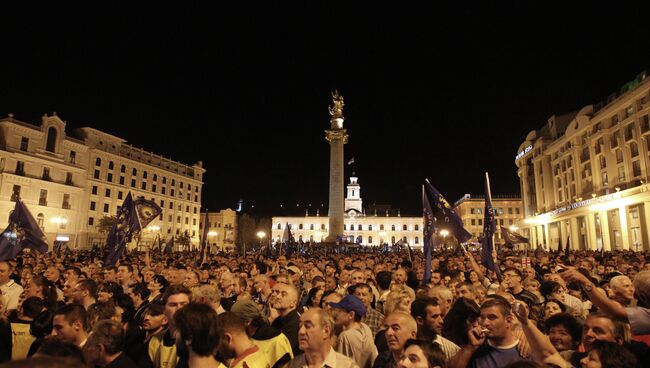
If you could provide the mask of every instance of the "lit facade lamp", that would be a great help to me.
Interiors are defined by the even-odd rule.
[[[449,234],[448,230],[442,229],[444,230],[440,230],[439,234],[443,237],[443,248],[445,247],[446,243],[446,238]]]

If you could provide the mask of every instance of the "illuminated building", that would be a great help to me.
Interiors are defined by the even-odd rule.
[[[71,248],[87,248],[94,244],[102,245],[107,235],[99,232],[97,226],[103,216],[114,216],[129,191],[135,197],[142,196],[161,205],[163,213],[142,232],[141,244],[151,244],[157,235],[163,239],[186,232],[191,236],[193,245],[198,244],[199,215],[201,200],[202,177],[205,171],[201,162],[189,166],[127,144],[126,140],[88,127],[77,129],[71,137],[66,131],[66,123],[56,115],[42,117],[40,127],[17,120],[11,115],[0,120],[1,139],[0,158],[0,212],[7,214],[14,208],[14,198],[19,197],[24,201],[45,233],[51,246],[57,237]]]
[[[212,251],[233,251],[235,247],[235,243],[237,236],[237,213],[231,209],[225,209],[218,212],[208,212],[208,239]],[[200,217],[200,223],[201,235],[202,237],[205,218],[205,213],[202,213]]]
[[[650,187],[647,182],[650,175],[650,80],[645,72],[623,86],[620,91],[609,96],[605,102],[586,106],[576,112],[550,117],[544,127],[530,132],[519,147],[515,162],[518,168],[525,220],[517,224],[530,239],[533,246],[540,244],[555,250],[561,240],[564,245],[568,238],[572,249],[619,249],[650,250],[649,234],[650,214]]]
[[[462,198],[455,202],[455,209],[461,218],[465,229],[472,234],[472,241],[476,241],[483,232],[483,227],[485,200],[484,195],[475,195],[465,194]],[[514,231],[519,230],[515,225],[523,220],[522,201],[518,195],[492,195],[492,205],[496,212],[496,218],[497,226],[504,226]],[[502,242],[501,233],[498,227],[494,237],[498,242]]]

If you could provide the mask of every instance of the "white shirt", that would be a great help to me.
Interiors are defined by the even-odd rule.
[[[10,279],[5,285],[0,286],[0,290],[2,293],[3,298],[2,299],[4,310],[8,310],[17,309],[18,305],[19,298],[23,291],[23,287],[16,283]]]

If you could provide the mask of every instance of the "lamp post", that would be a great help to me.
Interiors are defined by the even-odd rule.
[[[440,234],[443,238],[443,250],[446,246],[446,236],[450,234],[449,233],[448,230],[444,230],[444,229],[440,231]]]
[[[149,248],[153,247],[153,246],[155,243],[156,236],[155,235],[156,233],[157,235],[160,230],[160,226],[156,225],[151,225],[146,228],[146,229],[149,233],[154,234],[153,237],[153,239],[150,247]],[[139,248],[138,250],[140,250]]]
[[[66,236],[62,237],[59,237],[58,231],[61,225],[63,224],[64,225],[68,223],[67,218],[58,216],[51,219],[51,222],[55,224],[56,229],[55,234],[54,250],[56,250],[57,243],[64,241],[68,241],[70,239]]]
[[[256,233],[258,234],[257,235],[260,240],[259,241],[260,250],[262,246],[262,241],[266,234],[264,231],[260,231]],[[245,247],[244,249],[244,256],[245,254]]]
[[[218,235],[219,234],[215,231],[211,230],[212,231],[209,231],[207,235],[208,235],[208,239],[212,238]],[[209,244],[210,251],[212,251],[212,245],[210,241]],[[218,248],[218,243],[217,245],[217,250]]]

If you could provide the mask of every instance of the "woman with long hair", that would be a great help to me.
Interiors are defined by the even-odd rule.
[[[438,344],[428,341],[422,340],[408,339],[405,344],[404,349],[398,362],[398,368],[446,368],[446,361],[444,353]]]
[[[148,290],[151,292],[148,298],[148,302],[152,302],[156,300],[160,300],[162,298],[162,294],[167,287],[168,287],[169,283],[165,277],[161,275],[154,275],[151,279],[147,286]]]
[[[32,297],[38,297],[44,300],[48,309],[52,311],[56,309],[57,305],[57,293],[56,288],[52,282],[42,275],[34,275],[26,285],[24,291],[24,295],[25,299]]]

